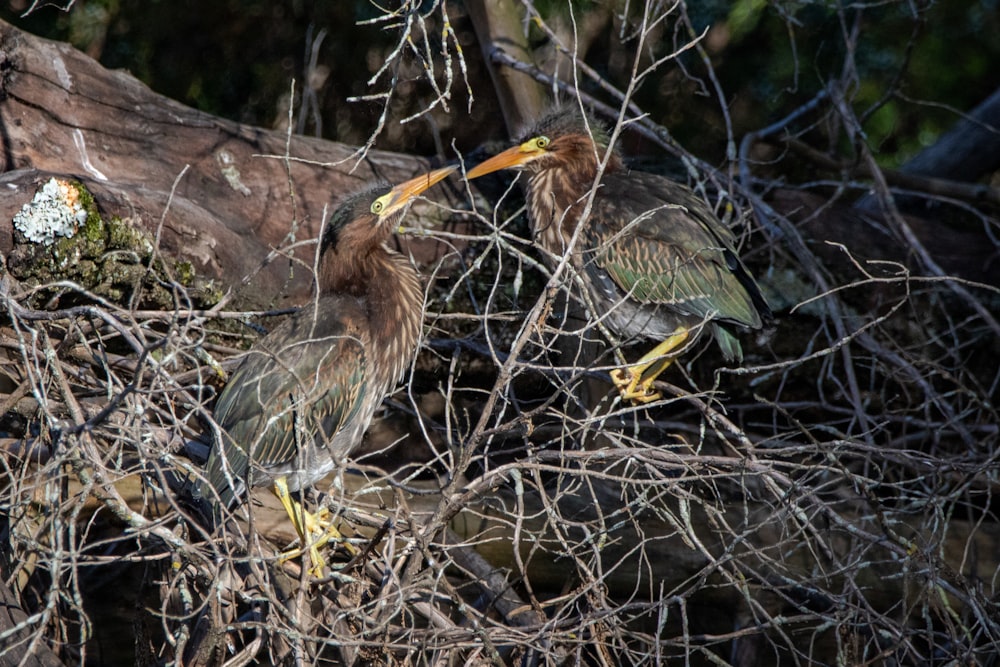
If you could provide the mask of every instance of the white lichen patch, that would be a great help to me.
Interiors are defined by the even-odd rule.
[[[76,187],[68,181],[52,178],[36,192],[32,202],[24,205],[13,219],[14,226],[30,241],[48,246],[52,244],[57,236],[71,238],[87,218],[87,212],[79,200],[79,193]]]

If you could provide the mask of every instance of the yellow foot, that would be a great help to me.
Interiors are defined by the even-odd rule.
[[[277,562],[282,563],[299,557],[308,551],[312,565],[309,570],[310,575],[319,578],[323,578],[326,563],[319,550],[332,541],[341,541],[350,553],[356,553],[356,549],[348,543],[343,541],[343,537],[334,525],[327,525],[324,531],[318,524],[314,529],[309,531],[306,540],[300,542],[305,545],[297,547],[284,552],[280,556]]]
[[[619,391],[622,399],[643,404],[661,399],[661,393],[651,388],[655,377],[651,377],[644,381],[642,379],[642,369],[638,367],[631,367],[625,370],[617,369],[610,372],[612,381]]]
[[[689,335],[688,331],[680,328],[676,333],[670,336],[645,355],[635,364],[625,369],[616,369],[611,372],[611,380],[619,390],[623,400],[627,400],[637,403],[649,403],[660,399],[662,395],[651,387],[656,379],[673,361],[678,353],[670,354],[678,347],[686,341]]]
[[[275,480],[274,492],[286,510],[299,537],[300,546],[285,552],[279,557],[279,564],[308,552],[311,560],[310,574],[318,578],[323,576],[327,564],[320,553],[320,549],[331,541],[341,541],[352,555],[357,554],[357,549],[346,541],[332,522],[329,511],[324,507],[314,515],[304,509],[301,504],[291,498],[286,481],[283,477]]]

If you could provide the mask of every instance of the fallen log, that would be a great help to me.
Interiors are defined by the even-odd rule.
[[[325,208],[333,207],[344,195],[379,178],[396,183],[430,168],[428,159],[375,150],[364,152],[338,143],[251,127],[202,113],[157,94],[125,71],[109,71],[71,46],[38,38],[0,21],[0,134],[3,144],[0,162],[5,187],[0,202],[0,219],[11,220],[50,174],[80,180],[94,195],[104,216],[133,220],[159,239],[161,248],[171,256],[189,259],[198,273],[234,287],[256,272],[270,250],[317,237]],[[243,295],[248,306],[261,306],[277,295],[301,299],[309,290],[308,270],[289,272],[288,263],[276,262],[264,268]],[[417,205],[408,220],[409,225],[433,225],[442,220],[432,207]],[[464,200],[460,192],[441,187],[433,197],[454,206]],[[10,225],[0,225],[0,252],[7,254],[13,246]],[[297,252],[298,259],[312,266],[312,247]]]

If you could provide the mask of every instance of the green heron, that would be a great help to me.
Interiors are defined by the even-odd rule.
[[[214,415],[223,435],[210,454],[201,494],[230,509],[249,487],[271,484],[294,525],[303,546],[287,558],[309,549],[315,574],[325,566],[317,549],[338,534],[325,517],[308,514],[289,494],[314,484],[333,469],[359,444],[377,406],[399,380],[414,356],[421,329],[423,294],[418,274],[405,257],[385,246],[411,199],[455,171],[448,166],[392,187],[382,182],[349,197],[334,212],[321,237],[317,297],[258,342],[247,355],[217,399]]]
[[[620,156],[612,150],[598,185],[598,168],[609,147],[606,130],[576,110],[558,109],[543,117],[522,141],[471,169],[467,177],[475,178],[500,169],[517,168],[528,172],[527,192],[528,210],[537,244],[553,257],[563,257],[571,247],[570,263],[587,288],[594,314],[620,336],[636,336],[662,341],[635,364],[610,374],[623,399],[644,403],[660,398],[652,383],[704,328],[711,332],[728,361],[742,361],[742,350],[734,332],[734,328],[761,329],[772,315],[756,283],[736,253],[733,234],[691,189],[658,175],[626,169]],[[596,190],[587,220],[582,219],[591,191]]]

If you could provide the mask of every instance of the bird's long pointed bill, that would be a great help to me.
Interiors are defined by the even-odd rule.
[[[390,210],[383,212],[383,216],[395,211],[404,206],[414,197],[418,196],[457,170],[457,166],[449,166],[425,173],[395,186],[392,191],[394,195]]]
[[[528,141],[524,144],[512,147],[479,164],[467,173],[467,178],[472,179],[503,169],[517,167],[538,156],[538,152],[530,149]]]

